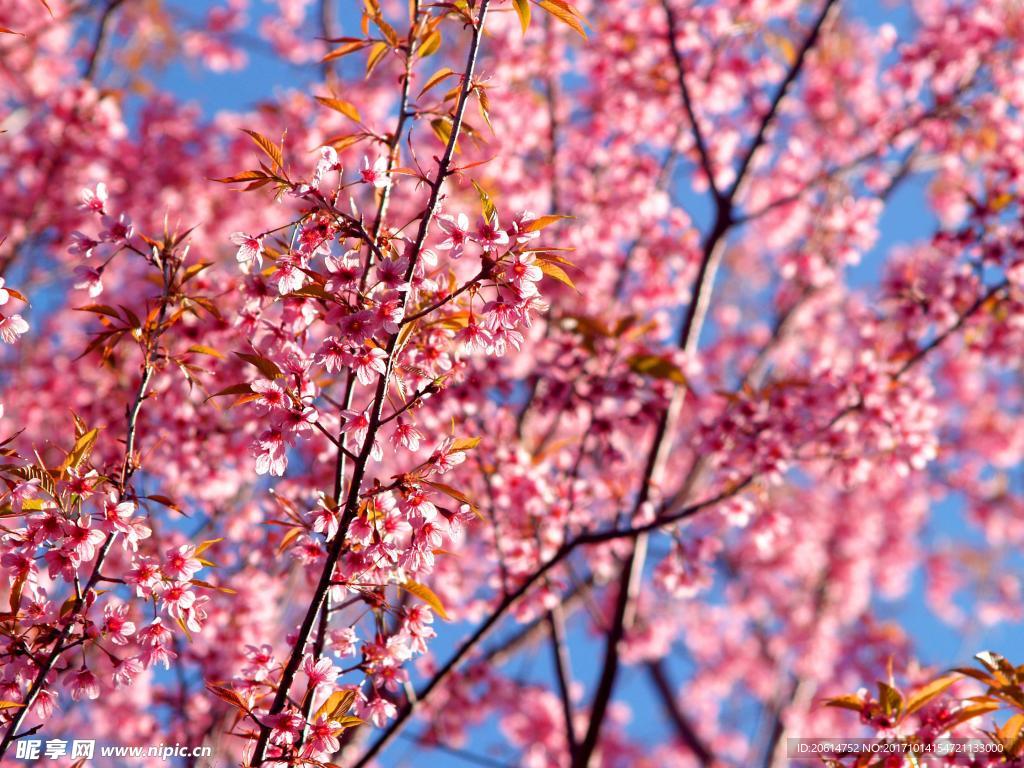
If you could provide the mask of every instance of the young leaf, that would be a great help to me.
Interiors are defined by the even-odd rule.
[[[878,698],[883,710],[887,716],[893,716],[899,714],[903,704],[903,698],[899,691],[894,687],[884,682],[879,681],[878,686],[879,695]]]
[[[211,399],[220,396],[232,395],[251,394],[252,392],[250,383],[239,383],[222,389],[210,395],[207,399]]]
[[[247,129],[242,129],[246,134],[250,136],[253,140],[273,162],[275,167],[279,169],[284,167],[283,158],[280,148],[266,137],[254,131]]]
[[[529,27],[531,16],[531,12],[529,0],[513,0],[514,7],[519,19],[523,35],[525,35]]]
[[[346,715],[354,703],[356,698],[356,694],[354,690],[348,689],[333,692],[324,703],[319,708],[314,719],[315,720],[322,716],[326,715],[328,720],[338,720],[340,716]]]
[[[439,616],[446,621],[451,621],[443,605],[437,595],[427,586],[411,580],[408,580],[400,585],[404,589],[427,603],[434,611]]]
[[[272,361],[266,358],[256,354],[245,353],[237,351],[233,353],[240,358],[253,365],[263,373],[266,378],[273,379],[283,375],[277,365]]]
[[[220,178],[214,178],[211,180],[221,183],[240,183],[249,181],[254,182],[246,189],[254,188],[254,185],[263,185],[270,182],[273,178],[262,171],[254,170],[248,170],[239,173],[232,176]]]
[[[191,579],[189,583],[204,588],[213,590],[227,594],[237,594],[237,591],[228,587],[218,586],[199,579]]]
[[[436,118],[431,121],[431,127],[439,141],[446,146],[450,141],[452,126],[450,118]]]
[[[545,261],[539,261],[537,265],[545,275],[561,282],[579,293],[581,293],[567,273],[560,267],[552,263]]]
[[[187,351],[191,353],[202,354],[218,358],[219,359],[225,359],[225,356],[217,350],[211,347],[203,345],[194,345],[189,347]]]
[[[357,108],[349,102],[331,97],[316,96],[316,99],[319,103],[344,115],[357,123],[361,121],[361,117]]]
[[[115,309],[106,305],[99,305],[93,304],[75,308],[75,311],[89,312],[110,317],[120,321],[122,319]]]
[[[447,78],[458,74],[448,67],[444,67],[432,75],[426,82],[421,89],[419,95],[421,96],[429,90],[434,87]]]
[[[427,57],[438,51],[442,42],[442,37],[440,31],[436,28],[428,34],[416,53],[421,57]]]
[[[477,192],[481,202],[482,213],[485,219],[490,220],[496,215],[497,211],[490,195],[476,180],[472,180],[473,186]]]
[[[159,494],[152,494],[141,498],[143,498],[154,501],[172,510],[173,511],[185,514],[175,502],[169,497]]]
[[[655,355],[637,355],[629,359],[628,364],[632,370],[643,375],[658,379],[666,379],[682,386],[687,386],[687,380],[681,369],[675,364],[663,357]]]
[[[1001,708],[1001,704],[997,701],[991,701],[989,702],[980,702],[967,706],[953,714],[951,718],[944,721],[943,724],[946,729],[950,730],[957,726],[990,712],[996,711]]]
[[[338,48],[333,50],[323,57],[321,63],[326,63],[342,57],[370,45],[370,41],[356,40],[347,43]]]
[[[863,709],[864,703],[861,698],[853,694],[832,698],[825,701],[825,706],[848,709],[852,711],[859,712]]]
[[[183,284],[212,265],[212,262],[198,262],[200,263],[193,264],[186,268],[182,275],[181,284]]]
[[[522,229],[527,232],[539,231],[563,219],[571,218],[573,217],[562,215],[545,215],[528,222]]]
[[[906,705],[906,714],[912,714],[940,695],[962,677],[954,672],[943,676],[910,692]]]
[[[377,42],[372,49],[366,65],[366,76],[369,77],[373,70],[380,62],[387,53],[389,49],[388,43],[383,42]]]
[[[470,450],[478,446],[481,441],[481,437],[474,437],[470,438],[459,438],[453,441],[450,447],[450,451],[463,451]]]
[[[77,469],[88,457],[91,452],[99,434],[99,428],[93,428],[79,437],[60,468],[62,472],[68,469]]]
[[[582,16],[573,6],[561,0],[538,0],[537,5],[545,10],[554,17],[570,27],[584,38],[586,38],[587,34],[581,23]]]
[[[194,554],[197,555],[201,554],[207,550],[210,547],[217,543],[223,541],[223,537],[207,540],[202,541],[195,549]]]
[[[460,491],[451,486],[440,482],[428,480],[423,480],[426,484],[438,490],[459,502],[468,505],[479,517],[480,514],[476,505],[470,498]]]

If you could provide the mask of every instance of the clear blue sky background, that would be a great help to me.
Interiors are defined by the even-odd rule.
[[[154,75],[159,85],[185,99],[197,103],[211,116],[218,110],[245,109],[283,87],[298,87],[319,80],[315,64],[299,67],[286,65],[259,51],[250,51],[250,66],[243,72],[218,75],[184,64]],[[966,660],[970,653],[983,648],[1008,651],[1020,626],[1001,626],[969,639],[969,645],[954,631],[937,620],[924,606],[920,577],[909,595],[899,602],[879,605],[879,613],[908,627],[921,641],[920,652],[925,660],[943,666]],[[870,286],[877,277],[884,254],[895,244],[917,240],[931,233],[936,224],[923,200],[925,180],[917,179],[905,184],[891,201],[882,221],[882,238],[868,258],[852,272],[851,279],[858,285]],[[621,690],[634,709],[634,733],[659,738],[668,730],[658,706],[650,700],[646,681],[639,671],[626,669]],[[906,3],[868,0],[844,3],[846,10],[874,25],[889,22],[903,34],[910,30],[911,16]],[[591,685],[597,674],[599,659],[597,646],[587,640],[579,628],[569,628],[576,677]],[[459,758],[434,752],[428,760],[413,743],[398,741],[381,763],[386,766],[405,764],[441,766],[466,764]],[[938,541],[971,535],[961,520],[959,506],[953,501],[939,505],[928,535]],[[536,658],[526,656],[514,667],[520,675],[549,677],[551,667],[545,647],[539,647]],[[441,640],[434,647],[440,659],[445,658],[465,627],[443,627]],[[356,34],[355,2],[340,1],[342,34]],[[485,729],[473,739],[472,749],[484,754],[495,741],[493,730]],[[693,214],[698,218],[707,211],[700,198],[679,189],[683,201],[692,202]],[[251,17],[254,31],[259,18],[271,8],[267,3],[255,0]],[[175,4],[195,17],[204,3],[175,0]],[[516,763],[513,755],[500,755],[510,766]],[[683,669],[676,669],[676,678],[681,679]]]

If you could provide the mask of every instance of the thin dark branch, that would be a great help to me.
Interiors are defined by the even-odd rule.
[[[773,126],[783,101],[804,67],[807,56],[816,44],[820,35],[834,8],[838,8],[838,0],[825,0],[823,7],[811,28],[773,99],[765,116],[761,121],[755,137],[740,163],[735,180],[727,195],[730,201],[735,200],[738,192],[746,179],[755,155],[766,142],[770,130]]]
[[[574,722],[574,716],[571,695],[571,664],[568,645],[565,635],[564,618],[560,605],[556,605],[546,616],[553,659],[557,677],[565,722],[567,741],[570,755],[575,754],[578,742]]]
[[[467,282],[453,292],[413,314],[403,318],[401,324],[404,325],[414,322],[428,315],[449,303],[463,293],[477,285],[479,281],[484,277],[484,272],[481,271]]]
[[[664,660],[659,660],[647,663],[646,667],[652,682],[661,699],[666,712],[673,724],[680,739],[697,758],[701,766],[710,766],[713,762],[713,756],[710,750],[696,732],[691,722],[682,711],[677,701],[676,694],[670,681]]]
[[[163,280],[159,311],[152,330],[145,338],[141,376],[132,401],[126,409],[126,430],[125,449],[120,476],[116,486],[118,502],[127,499],[130,481],[136,469],[135,456],[138,418],[155,370],[155,355],[159,337],[163,330],[177,268],[172,258],[172,246],[164,246],[161,264]],[[115,531],[108,534],[100,548],[90,575],[83,589],[77,589],[64,625],[47,657],[39,667],[34,680],[20,707],[16,711],[0,744],[0,761],[14,739],[45,685],[47,677],[54,668],[63,653],[76,644],[68,642],[85,605],[85,598],[98,582],[104,565],[116,538]]]
[[[99,63],[105,50],[114,13],[125,0],[110,0],[105,7],[100,16],[94,38],[89,58],[82,78],[87,81],[92,81],[96,76]]]
[[[382,414],[396,361],[399,333],[394,333],[388,339],[386,369],[378,378],[370,419],[364,440],[354,464],[338,535],[332,542],[323,566],[322,572],[282,673],[274,699],[268,712],[269,717],[280,713],[287,704],[289,691],[300,664],[314,624],[330,588],[334,570],[345,549],[346,532],[358,509],[361,487],[382,421]],[[490,0],[483,0],[479,8],[477,22],[473,29],[461,88],[452,119],[451,133],[444,154],[439,162],[436,176],[430,187],[429,199],[422,213],[418,233],[413,245],[405,277],[406,283],[411,279],[419,261],[430,226],[439,204],[445,180],[450,173],[456,144],[461,133],[464,114],[473,85],[473,78],[481,43],[486,15]],[[262,725],[250,765],[257,768],[266,760],[271,729]],[[403,302],[408,301],[409,292],[405,292]]]
[[[668,0],[661,0],[661,4],[666,16],[667,24],[667,32],[669,47],[675,67],[678,85],[683,102],[692,131],[694,142],[698,152],[701,166],[708,180],[709,186],[716,200],[722,200],[722,192],[718,189],[715,179],[715,172],[709,151],[698,118],[685,75],[685,65],[677,41],[678,35],[677,20]]]

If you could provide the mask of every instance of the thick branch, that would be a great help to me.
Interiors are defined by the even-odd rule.
[[[808,53],[814,45],[836,0],[826,0],[824,7],[780,86],[776,95],[740,165],[735,182],[724,197],[715,192],[715,221],[703,244],[701,260],[677,346],[689,355],[695,352],[709,305],[726,238],[734,223],[734,202],[751,166],[751,160],[766,139],[769,130],[787,93],[802,69]],[[606,641],[603,665],[591,709],[588,730],[573,761],[573,768],[588,768],[598,743],[605,715],[613,693],[618,672],[620,656],[619,647],[632,620],[634,598],[642,575],[646,551],[646,536],[640,533],[622,570],[613,623]],[[668,407],[660,418],[642,482],[630,519],[634,519],[637,512],[647,501],[651,486],[658,480],[686,395],[686,388],[677,385]],[[689,101],[688,92],[684,90],[685,98]]]

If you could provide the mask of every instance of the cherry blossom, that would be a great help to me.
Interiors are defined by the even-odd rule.
[[[12,758],[23,735],[129,744],[213,745],[224,765],[392,765],[408,740],[425,763],[468,760],[576,768],[784,765],[788,738],[859,733],[891,739],[991,736],[1014,721],[1017,668],[991,653],[947,680],[917,620],[927,610],[939,633],[982,643],[1022,615],[1019,549],[1024,541],[1020,353],[1024,339],[1020,8],[1015,3],[925,0],[882,17],[856,3],[648,0],[428,3],[222,2],[189,14],[165,4],[13,1],[0,10],[4,140],[0,145],[0,334],[4,358],[0,477],[2,594],[0,757]],[[203,72],[232,72],[232,100],[203,85]]]

